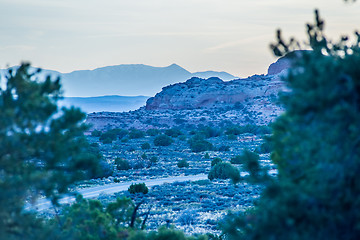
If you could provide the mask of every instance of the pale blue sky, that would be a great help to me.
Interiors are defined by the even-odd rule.
[[[303,39],[305,35],[304,23],[313,20],[313,9],[318,7],[326,21],[326,32],[333,36],[350,33],[357,28],[360,30],[360,3],[346,4],[340,0],[185,0],[0,0],[0,68],[18,64],[23,60],[31,61],[34,66],[66,72],[82,69],[93,69],[101,66],[135,63],[140,63],[155,66],[165,66],[176,63],[192,72],[208,70],[225,71],[238,76],[245,77],[249,75],[265,73],[269,64],[275,60],[269,49],[269,43],[274,40],[275,30],[280,27],[288,37],[295,35]]]

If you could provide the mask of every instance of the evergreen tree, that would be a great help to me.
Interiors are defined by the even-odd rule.
[[[29,212],[24,206],[26,202],[32,203],[36,201],[37,197],[42,195],[50,199],[55,205],[60,195],[67,192],[68,186],[78,180],[97,175],[98,156],[92,151],[83,133],[88,128],[83,122],[86,115],[78,109],[74,108],[58,110],[57,100],[61,98],[61,85],[59,79],[53,81],[49,76],[43,82],[37,79],[38,71],[31,73],[30,64],[23,64],[16,70],[9,70],[5,87],[0,88],[0,217],[0,235],[2,239],[40,239],[41,225],[41,220]]]
[[[302,51],[288,54],[297,45],[293,39],[287,44],[278,31],[278,44],[271,45],[276,55],[285,55],[291,59],[293,66],[285,80],[290,90],[282,95],[281,100],[284,105],[286,112],[276,120],[273,126],[273,134],[270,141],[273,145],[272,159],[278,168],[278,177],[273,180],[266,178],[264,182],[267,186],[261,197],[255,210],[241,216],[230,216],[224,227],[224,231],[230,239],[360,239],[360,233],[360,83],[360,34],[356,33],[356,41],[351,44],[346,36],[336,43],[329,41],[323,33],[324,23],[316,10],[315,15],[315,24],[308,24],[307,29],[311,51]]]

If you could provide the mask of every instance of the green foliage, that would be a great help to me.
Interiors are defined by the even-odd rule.
[[[238,155],[235,155],[237,156],[232,157],[230,161],[231,164],[242,164],[243,162],[243,160],[242,156]]]
[[[233,134],[228,134],[230,135],[227,135],[228,140],[234,141],[237,140],[237,136]]]
[[[146,153],[143,153],[141,156],[142,159],[144,160],[148,159],[148,155],[147,157]]]
[[[58,221],[62,223],[61,227],[53,226],[53,234],[57,233],[53,239],[68,239],[85,240],[89,239],[100,240],[108,240],[115,239],[117,235],[117,229],[113,222],[114,218],[107,212],[104,209],[100,202],[96,200],[88,200],[84,199],[80,196],[78,196],[76,202],[69,207],[64,209],[62,215]]]
[[[273,148],[273,145],[270,140],[268,140],[266,141],[256,148],[255,151],[256,152],[260,154],[271,153]]]
[[[151,146],[150,145],[148,142],[146,142],[141,145],[141,149],[145,150],[150,149]]]
[[[132,130],[131,128],[128,134],[130,139],[134,139],[143,138],[145,136],[145,132],[142,131],[137,129],[132,128]]]
[[[206,138],[216,137],[220,136],[222,132],[219,129],[208,126],[202,126],[204,127],[200,127],[197,132],[199,132],[197,133],[204,136],[204,138]]]
[[[120,158],[116,158],[115,161],[116,166],[117,170],[127,170],[131,169],[131,167],[129,161],[125,159]]]
[[[245,149],[242,155],[238,155],[232,158],[231,158],[230,162],[233,164],[242,164],[244,163],[248,165],[251,165],[258,162],[259,160],[259,156],[257,153],[249,151],[250,150]]]
[[[100,138],[99,139],[102,143],[107,144],[109,144],[118,139],[122,139],[128,132],[128,131],[123,129],[119,129],[115,128],[117,129],[112,129],[105,132],[101,134]]]
[[[129,193],[133,194],[137,193],[141,193],[146,194],[148,193],[148,188],[145,183],[140,183],[136,184],[131,184],[129,188],[128,189]]]
[[[106,212],[109,213],[115,222],[115,225],[118,226],[127,227],[130,222],[132,214],[134,210],[134,204],[131,199],[126,197],[121,197],[123,198],[116,198],[118,199],[114,202],[109,203],[107,207],[106,208]]]
[[[55,203],[60,195],[67,192],[68,186],[79,180],[88,178],[96,174],[98,167],[98,156],[89,151],[90,147],[83,133],[88,127],[84,124],[85,114],[76,108],[66,108],[58,109],[57,102],[61,97],[61,86],[59,78],[54,81],[48,76],[45,81],[40,82],[37,78],[37,72],[31,73],[30,64],[23,64],[16,70],[10,70],[7,75],[6,87],[0,89],[0,187],[1,191],[0,198],[0,235],[2,239],[15,239],[36,238],[36,233],[41,226],[41,219],[35,219],[33,215],[23,210],[25,200],[34,201],[40,194],[50,199]]]
[[[249,216],[238,216],[230,219],[225,230],[228,239],[357,239],[360,235],[359,221],[360,217],[360,183],[359,179],[360,169],[360,34],[356,32],[355,43],[349,43],[344,36],[339,42],[330,42],[323,34],[324,22],[315,11],[315,24],[307,24],[308,40],[312,51],[295,52],[286,56],[293,61],[293,68],[285,79],[287,84],[291,90],[281,96],[281,100],[287,112],[279,117],[273,125],[273,135],[270,140],[273,145],[272,160],[277,164],[278,176],[276,180],[264,182],[267,186],[260,199],[254,212]],[[288,45],[283,39],[278,31],[278,43],[272,47],[276,55],[280,55],[293,49],[296,42],[292,40]]]
[[[218,157],[217,157],[213,159],[212,159],[211,163],[211,167],[215,166],[217,164],[222,162],[222,159]]]
[[[146,132],[147,135],[150,136],[156,136],[160,134],[162,132],[160,130],[156,129],[148,129]]]
[[[204,157],[202,158],[206,159],[210,159],[210,157],[209,153],[205,153]]]
[[[172,137],[176,137],[175,138],[181,135],[183,135],[183,134],[179,129],[175,128],[170,128],[172,129],[168,129],[165,131],[165,135]]]
[[[153,231],[148,233],[142,232],[136,231],[138,232],[133,232],[130,237],[129,240],[207,240],[208,238],[204,235],[188,237],[183,232],[179,230],[175,230],[174,228],[167,228],[163,226],[164,227],[160,227],[158,231]]]
[[[151,166],[155,165],[158,161],[158,157],[154,156],[152,156],[149,160]]]
[[[185,168],[189,167],[189,163],[184,159],[183,159],[179,161],[178,160],[177,166],[180,168]]]
[[[225,162],[222,162],[215,164],[211,169],[208,175],[208,177],[210,180],[217,179],[230,179],[235,183],[239,182],[240,180],[240,173],[238,169],[234,166],[229,163]]]
[[[247,124],[249,125],[238,126],[234,125],[229,127],[225,130],[225,134],[228,135],[238,135],[246,133],[250,133],[258,135],[270,134],[271,132],[271,128],[267,126],[263,125],[257,125]]]
[[[168,136],[163,134],[164,135],[160,135],[156,137],[155,137],[154,141],[154,145],[157,146],[168,146],[172,144],[173,143],[173,139],[172,138]]]
[[[98,130],[94,130],[91,132],[91,136],[96,137],[100,137],[102,134],[102,132]]]
[[[209,142],[204,139],[201,135],[195,135],[188,141],[191,149],[191,151],[196,152],[210,151],[214,149],[213,145]]]

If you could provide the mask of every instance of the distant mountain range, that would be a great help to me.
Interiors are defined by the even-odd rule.
[[[125,65],[120,65],[103,67],[92,70],[79,70],[68,73],[62,73],[53,70],[43,69],[39,75],[40,80],[49,75],[55,78],[60,76],[63,86],[65,99],[60,102],[60,106],[76,106],[88,113],[106,111],[118,112],[134,110],[145,105],[146,101],[149,97],[145,96],[152,96],[161,91],[163,87],[180,82],[184,82],[190,78],[197,77],[206,79],[210,77],[217,77],[226,81],[238,78],[226,72],[207,71],[191,73],[178,65],[174,64],[166,67],[156,67],[140,64],[127,64]],[[3,79],[8,69],[0,69],[0,79]]]
[[[61,73],[56,71],[43,69],[42,76],[49,75],[54,77],[59,76],[61,77],[64,89],[64,95],[67,97],[89,97],[110,95],[131,96],[152,96],[161,91],[163,87],[172,84],[185,81],[192,77],[198,77],[202,78],[217,77],[225,81],[238,78],[228,73],[224,72],[209,71],[192,73],[175,64],[165,67],[156,67],[140,64],[128,64],[126,65],[120,65],[103,67],[92,70],[79,70],[68,73]]]

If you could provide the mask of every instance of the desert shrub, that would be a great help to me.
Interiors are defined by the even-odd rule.
[[[105,138],[101,140],[103,144],[110,144],[114,141],[110,138]]]
[[[192,184],[200,185],[201,186],[205,186],[211,184],[211,180],[210,182],[207,178],[206,180],[201,180],[193,181]]]
[[[228,140],[234,141],[237,140],[237,136],[233,134],[228,134],[230,135],[227,135]]]
[[[149,190],[148,189],[148,188],[145,183],[138,183],[136,184],[131,184],[129,188],[128,187],[128,191],[131,195],[132,194],[140,193],[147,194]]]
[[[148,160],[153,164],[154,164],[158,162],[158,157],[154,156],[153,156]]]
[[[243,160],[242,156],[238,155],[235,155],[237,156],[232,157],[230,161],[231,164],[242,164],[243,162]]]
[[[248,165],[252,165],[253,162],[258,162],[259,158],[259,155],[257,153],[250,151],[246,149],[245,149],[242,155],[238,155],[232,158],[230,162],[233,164],[242,164],[244,163]]]
[[[133,163],[133,169],[142,169],[146,167],[146,162],[143,160],[138,160],[134,162]]]
[[[198,129],[198,133],[204,136],[204,138],[206,138],[217,137],[221,135],[221,131],[220,129],[208,126],[203,126]]]
[[[189,167],[189,163],[184,159],[183,159],[179,161],[178,160],[177,166],[180,168],[185,168]]]
[[[217,157],[213,159],[212,159],[211,163],[211,167],[215,166],[217,164],[222,162],[222,159],[218,157]]]
[[[151,146],[150,145],[148,142],[146,142],[141,145],[141,149],[145,150],[150,149]]]
[[[148,162],[148,166],[147,167],[155,166],[156,165],[158,161],[158,157],[154,156],[153,156],[149,158]]]
[[[189,225],[193,224],[197,221],[198,215],[197,211],[192,209],[186,209],[180,213],[180,215],[177,220],[180,224],[181,225]]]
[[[156,136],[160,134],[162,132],[158,129],[148,129],[146,132],[147,135],[150,136]]]
[[[273,148],[273,144],[270,141],[266,141],[263,143],[255,149],[255,152],[260,154],[271,153],[271,152]]]
[[[221,162],[213,166],[210,171],[208,175],[208,177],[210,180],[217,179],[230,179],[235,183],[240,181],[240,173],[238,169],[234,166],[229,163],[225,162]]]
[[[268,126],[262,125],[246,124],[248,125],[236,126],[234,125],[227,128],[225,132],[226,135],[238,135],[246,133],[257,134],[255,135],[261,134],[259,135],[270,134],[271,132],[271,128]]]
[[[113,143],[111,142],[122,138],[127,134],[127,131],[123,129],[112,129],[107,131],[103,133],[102,133],[99,139],[99,140],[105,144],[109,143]]]
[[[225,130],[225,134],[228,135],[238,135],[242,133],[242,132],[239,126],[231,126],[229,127]]]
[[[176,137],[175,138],[181,135],[183,135],[183,134],[179,129],[175,128],[170,128],[172,129],[168,129],[165,131],[165,135],[172,137]]]
[[[100,137],[102,133],[102,132],[98,130],[94,130],[91,132],[91,136],[96,137]]]
[[[121,158],[116,158],[115,161],[115,163],[117,170],[129,170],[131,167],[129,161],[125,159]]]
[[[142,138],[146,135],[145,134],[143,131],[133,128],[131,130],[130,128],[129,135],[128,133],[130,139],[135,139]]]
[[[186,141],[187,140],[186,135],[181,135],[177,138],[181,141]]]
[[[154,141],[154,145],[157,146],[168,146],[172,144],[173,143],[173,139],[170,137],[166,135],[162,134],[163,135],[160,135],[156,137],[155,137]]]
[[[141,156],[141,158],[145,160],[148,159],[148,155],[147,157],[146,153],[143,153]]]
[[[213,145],[209,142],[204,139],[203,138],[201,135],[195,135],[189,140],[189,144],[192,152],[197,152],[210,151],[214,149]]]

